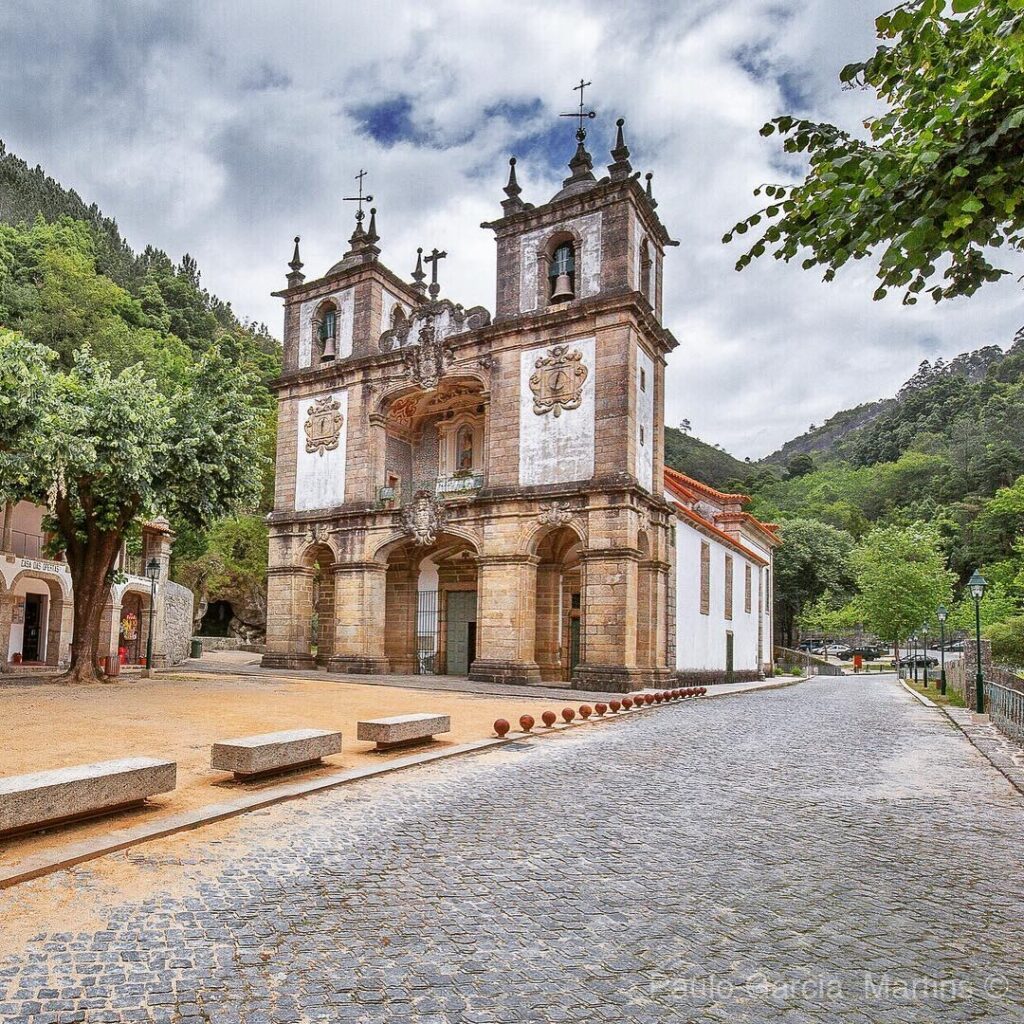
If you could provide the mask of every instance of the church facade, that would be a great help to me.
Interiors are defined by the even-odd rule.
[[[564,186],[543,206],[523,201],[513,158],[501,217],[483,226],[497,239],[495,314],[440,297],[437,268],[445,253],[420,254],[410,281],[380,262],[375,210],[364,228],[361,204],[347,254],[322,277],[306,281],[296,244],[284,299],[284,371],[276,386],[279,401],[275,509],[270,518],[266,666],[364,673],[448,673],[484,681],[626,691],[683,678],[751,678],[771,669],[771,560],[776,534],[743,511],[744,498],[718,492],[663,467],[664,365],[678,343],[662,322],[663,259],[674,242],[656,212],[649,174],[645,188],[632,168],[620,121],[606,176],[597,179],[582,129]]]

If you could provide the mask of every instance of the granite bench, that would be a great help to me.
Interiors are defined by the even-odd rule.
[[[142,805],[147,798],[174,790],[176,783],[176,762],[143,757],[136,757],[68,767],[0,778],[0,837],[32,831]]]
[[[211,749],[211,768],[234,772],[236,779],[245,780],[316,764],[324,757],[342,752],[342,733],[316,729],[294,729],[215,742]]]
[[[426,713],[414,713],[358,722],[358,740],[374,741],[379,751],[431,741],[436,734],[450,731],[450,716]]]

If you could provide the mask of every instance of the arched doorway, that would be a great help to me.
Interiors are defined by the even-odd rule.
[[[583,657],[583,612],[581,599],[580,538],[570,527],[558,527],[544,535],[536,547],[537,566],[535,658],[544,681],[568,681]]]
[[[59,579],[31,571],[22,571],[13,581],[10,589],[12,597],[11,623],[6,654],[8,661],[56,667],[63,661],[62,656],[70,641],[70,630],[64,631],[65,598]]]
[[[463,538],[442,534],[433,545],[422,547],[410,541],[399,544],[388,553],[385,587],[385,655],[392,673],[409,674],[466,675],[476,656],[477,594],[477,568],[475,547]]]
[[[335,618],[334,552],[327,544],[315,544],[306,551],[304,558],[305,567],[309,570],[305,583],[305,614],[308,618],[309,653],[313,656],[317,665],[326,666],[334,652]]]

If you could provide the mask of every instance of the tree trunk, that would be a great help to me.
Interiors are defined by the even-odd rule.
[[[74,627],[69,668],[60,678],[61,682],[74,683],[98,682],[105,678],[95,665],[103,612],[111,587],[109,580],[123,539],[123,531],[89,531],[87,539],[78,545],[78,551],[67,550],[67,557],[73,585]]]

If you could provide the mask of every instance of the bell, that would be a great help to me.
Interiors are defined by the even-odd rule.
[[[574,297],[570,276],[566,273],[561,273],[556,277],[554,290],[551,297],[552,302],[565,301]]]
[[[336,357],[335,339],[333,333],[327,335],[324,341],[324,346],[321,358],[322,361],[333,361]]]

